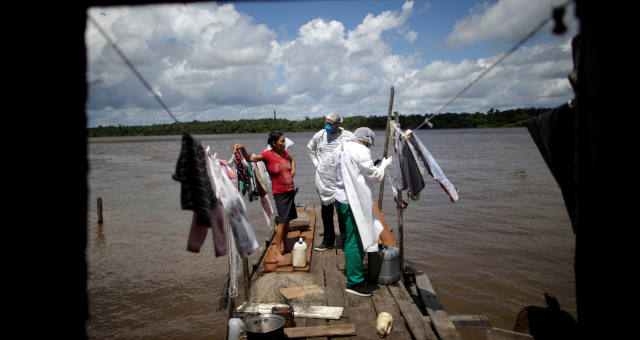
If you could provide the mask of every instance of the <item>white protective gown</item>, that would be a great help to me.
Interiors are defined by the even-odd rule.
[[[369,148],[361,144],[354,141],[347,141],[336,152],[332,158],[336,161],[341,158],[341,173],[348,202],[354,216],[359,232],[363,247],[368,252],[373,252],[378,251],[378,238],[383,229],[381,222],[375,216],[373,210],[373,200],[372,196],[371,183],[380,183],[384,178],[384,170],[374,166],[371,156]]]
[[[324,206],[334,202],[335,182],[335,164],[332,160],[332,156],[337,147],[347,140],[353,139],[353,133],[340,127],[342,133],[336,134],[329,134],[324,129],[319,131],[311,138],[306,147],[312,161],[316,167],[315,180],[316,189]]]

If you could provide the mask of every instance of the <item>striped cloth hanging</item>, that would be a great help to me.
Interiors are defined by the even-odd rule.
[[[175,180],[181,182],[181,208],[187,210],[193,210],[196,214],[196,223],[201,226],[209,227],[211,224],[211,212],[216,202],[210,179],[207,172],[207,166],[203,146],[192,137],[188,132],[184,131],[183,134],[181,150],[179,156],[176,166],[176,170],[172,177]]]

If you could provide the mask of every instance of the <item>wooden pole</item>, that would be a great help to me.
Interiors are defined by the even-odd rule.
[[[398,235],[399,251],[399,262],[401,267],[400,269],[402,274],[401,276],[404,282],[404,259],[403,236],[403,227],[402,204],[403,200],[402,195],[402,191],[398,189],[397,194],[397,199],[396,203],[398,224],[398,231],[399,237]],[[394,114],[395,123],[399,125],[399,118],[397,110]]]
[[[101,197],[97,197],[97,209],[98,223],[101,224],[103,223],[103,214],[102,199]]]
[[[275,225],[274,228],[270,231],[268,236],[265,239],[265,244],[262,245],[256,253],[260,255],[255,257],[250,267],[250,268],[249,281],[258,269],[260,264],[261,263],[263,258],[266,254],[273,238],[275,234]]]
[[[242,261],[243,269],[244,287],[245,297],[245,301],[249,301],[250,281],[250,275],[249,270],[248,259],[243,257]]]
[[[226,286],[227,290],[227,299],[228,315],[228,319],[235,317],[235,299],[229,290],[231,282],[230,283],[231,276],[233,272],[232,263],[232,259],[233,253],[230,249],[232,245],[230,240],[228,240],[228,249],[229,247],[228,256],[228,261],[229,271],[227,279],[228,281]],[[233,236],[231,232],[230,226],[228,221],[226,220],[225,225],[228,237],[228,238],[232,238]]]
[[[386,130],[383,157],[387,158],[388,150],[388,143],[390,132],[390,124],[393,104],[394,96],[394,89],[395,88],[391,87],[390,92],[390,96],[388,108],[388,112]],[[382,212],[382,206],[384,190],[384,178],[380,185],[379,195],[378,202],[378,209]]]

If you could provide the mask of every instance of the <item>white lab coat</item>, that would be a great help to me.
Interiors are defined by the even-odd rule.
[[[316,189],[324,206],[334,202],[335,182],[335,164],[332,160],[333,154],[339,145],[348,140],[353,139],[353,133],[340,127],[341,133],[337,135],[328,134],[325,129],[319,131],[311,138],[306,147],[308,153],[312,161],[316,167],[315,180]]]
[[[374,216],[371,183],[380,183],[384,178],[384,170],[374,166],[371,156],[369,148],[354,141],[346,141],[334,154],[333,160],[341,159],[341,164],[340,169],[348,202],[354,216],[358,229],[363,247],[368,252],[373,252],[378,251],[378,238],[383,229],[381,222]]]

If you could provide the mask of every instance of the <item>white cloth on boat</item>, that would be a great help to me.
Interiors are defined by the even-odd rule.
[[[373,183],[378,183],[384,179],[385,171],[373,165],[369,148],[355,141],[349,141],[344,143],[338,148],[334,154],[334,161],[340,160],[340,169],[345,191],[349,205],[353,213],[362,243],[363,249],[368,252],[378,251],[378,238],[383,229],[381,222],[376,217],[373,210],[373,203],[371,185]]]
[[[313,135],[307,144],[306,149],[312,161],[316,167],[315,178],[315,187],[318,194],[323,205],[327,205],[333,203],[334,197],[336,174],[335,164],[332,160],[333,154],[337,147],[345,141],[353,139],[353,133],[340,127],[340,132],[335,134],[329,133],[324,128]]]
[[[231,180],[227,175],[227,171],[223,170],[219,160],[212,155],[207,147],[207,163],[211,173],[211,177],[214,183],[232,232],[238,253],[241,257],[246,258],[259,247],[255,234],[252,227],[249,222],[248,216],[245,204],[241,194],[238,191]]]

